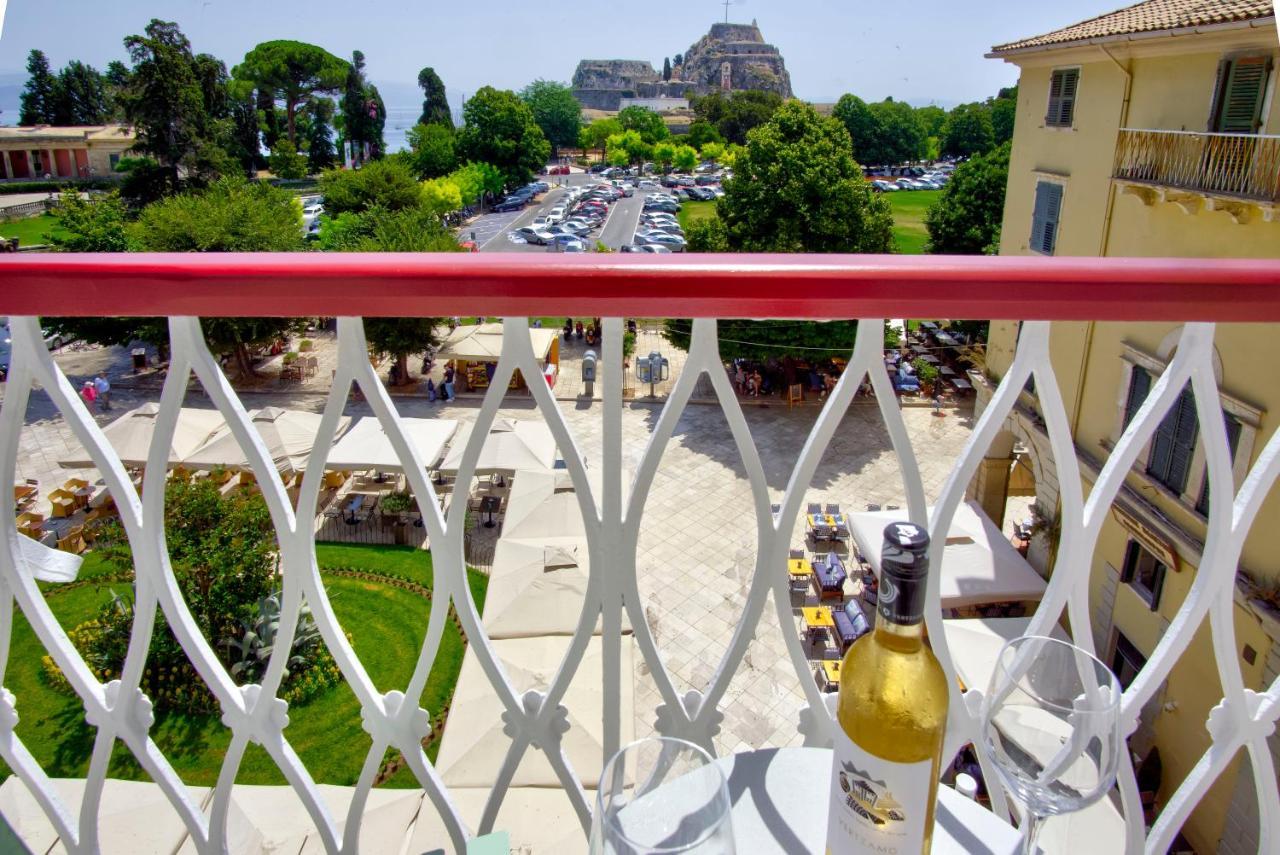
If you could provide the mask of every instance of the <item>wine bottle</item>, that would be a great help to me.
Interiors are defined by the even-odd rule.
[[[924,637],[923,611],[927,578],[929,537],[925,529],[910,523],[892,523],[884,530],[875,631],[856,640],[843,659],[838,703],[827,842],[828,855],[867,852],[907,855],[930,851],[942,746],[948,711],[948,688],[945,675]]]

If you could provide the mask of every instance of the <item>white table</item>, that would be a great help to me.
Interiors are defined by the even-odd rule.
[[[715,762],[724,770],[733,807],[732,819],[737,855],[756,853],[821,853],[825,851],[830,782],[831,750],[814,748],[762,749],[723,757]],[[1018,853],[1021,841],[1018,831],[979,805],[943,785],[939,787],[932,853]]]

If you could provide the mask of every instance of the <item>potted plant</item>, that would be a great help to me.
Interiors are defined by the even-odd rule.
[[[285,365],[291,365],[297,362],[299,355],[296,351],[287,351],[282,358],[282,363]]]
[[[939,371],[935,366],[921,358],[918,358],[911,362],[921,386],[922,392],[926,395],[932,395],[933,389],[939,375]]]
[[[299,352],[305,353],[311,351],[313,348],[313,340],[306,338],[302,338],[299,343]]]
[[[394,525],[394,535],[396,544],[403,545],[407,544],[408,524],[407,514],[413,507],[413,500],[410,493],[402,491],[390,493],[380,500],[380,510],[384,518],[390,518]]]

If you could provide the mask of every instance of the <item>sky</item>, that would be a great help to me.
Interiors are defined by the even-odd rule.
[[[124,59],[122,37],[140,31],[153,16],[177,21],[197,52],[213,53],[232,67],[258,42],[280,38],[313,42],[344,58],[360,48],[389,105],[417,98],[413,85],[420,67],[434,66],[456,102],[482,85],[516,89],[537,78],[569,82],[579,59],[643,59],[661,68],[663,57],[686,51],[716,21],[724,21],[725,6],[713,0],[644,0],[640,4],[600,0],[593,3],[427,2],[408,0],[307,0],[56,0],[8,0],[0,38],[0,83],[21,85],[28,50],[43,49],[56,69],[72,58],[103,68],[110,59]],[[744,23],[756,19],[765,37],[782,51],[797,97],[827,103],[850,91],[869,101],[889,96],[916,104],[946,105],[982,99],[1017,81],[1017,67],[982,57],[992,45],[1044,32],[1126,5],[1125,0],[1062,0],[1054,4],[1021,0],[917,0],[909,4],[847,0],[730,0],[729,20]],[[6,104],[0,122],[13,122]]]

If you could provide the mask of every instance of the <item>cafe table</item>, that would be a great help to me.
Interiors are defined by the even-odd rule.
[[[713,761],[724,774],[731,805],[731,821],[736,855],[774,855],[778,853],[824,853],[830,797],[832,752],[828,749],[799,747],[764,749],[731,754]],[[1016,829],[976,803],[940,783],[938,791],[932,847],[933,855],[1012,855],[1019,851],[1021,839]],[[700,783],[694,775],[686,785],[679,777],[634,801],[618,815],[622,826],[648,824],[657,815],[684,816],[691,801],[690,789]]]
[[[807,606],[801,609],[803,619],[808,629],[834,629],[835,624],[829,607]]]
[[[819,672],[822,676],[825,683],[825,687],[827,691],[833,691],[839,687],[840,681],[840,671],[842,663],[840,660],[824,660],[819,663]]]

